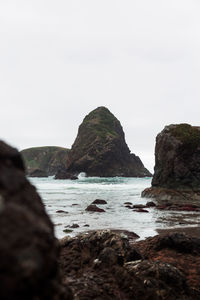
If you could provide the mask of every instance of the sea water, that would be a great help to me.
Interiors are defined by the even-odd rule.
[[[128,178],[116,177],[110,178],[90,177],[86,177],[81,173],[78,180],[56,180],[52,177],[44,178],[28,178],[36,187],[45,205],[46,210],[55,226],[55,233],[58,238],[63,238],[66,234],[64,230],[75,223],[80,226],[72,230],[69,235],[74,236],[84,231],[103,229],[115,229],[132,231],[139,235],[141,239],[157,234],[156,229],[175,227],[181,227],[179,215],[180,217],[180,212],[172,212],[160,211],[154,208],[148,208],[148,213],[137,212],[127,208],[124,203],[129,201],[133,204],[146,204],[149,200],[141,197],[141,192],[146,188],[151,186],[151,178]],[[107,205],[97,205],[105,210],[105,213],[89,212],[85,210],[95,199],[102,199],[107,201]],[[184,221],[187,221],[188,216],[194,215],[195,220],[200,220],[199,214],[191,213],[185,213]],[[58,214],[59,210],[65,211]],[[184,216],[184,211],[181,215]]]

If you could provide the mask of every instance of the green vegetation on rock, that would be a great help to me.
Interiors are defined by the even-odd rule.
[[[121,127],[120,123],[116,118],[107,108],[103,107],[99,107],[93,111],[85,117],[81,126],[90,128],[94,133],[102,138],[109,137],[118,137],[119,135],[116,131],[117,126]]]
[[[200,146],[200,129],[197,128],[199,127],[194,127],[188,124],[179,124],[177,125],[172,127],[170,131],[172,135],[182,142],[186,148],[192,151],[193,150],[194,150]]]
[[[68,171],[73,173],[86,172],[88,176],[98,176],[105,177],[120,176],[137,177],[152,176],[144,167],[140,159],[133,154],[130,154],[130,151],[126,143],[123,129],[118,119],[105,107],[101,106],[89,113],[84,119],[82,123],[79,127],[78,134],[70,152],[67,165]]]
[[[49,175],[54,175],[60,167],[66,167],[66,163],[68,156],[68,154],[69,150],[65,148],[53,146],[45,146],[43,147],[35,147],[26,149],[21,151],[22,156],[24,160],[28,175],[30,175],[32,171],[36,170],[37,169],[43,171],[44,171]]]

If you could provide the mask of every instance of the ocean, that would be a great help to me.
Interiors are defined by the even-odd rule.
[[[152,199],[141,198],[141,192],[147,187],[151,187],[151,178],[129,178],[115,177],[111,178],[85,177],[84,174],[80,174],[79,179],[74,181],[70,180],[56,180],[52,177],[44,178],[28,178],[36,187],[38,192],[42,198],[47,212],[55,226],[55,234],[59,239],[67,235],[74,236],[80,233],[92,230],[105,229],[111,229],[126,230],[134,232],[139,235],[141,239],[158,234],[156,229],[163,229],[188,226],[196,226],[200,220],[200,214],[193,212],[165,211],[160,211],[154,208],[148,208],[148,213],[136,212],[124,206],[124,202],[130,202],[133,204],[145,204]],[[107,201],[107,205],[97,205],[105,210],[105,213],[89,212],[85,211],[88,205],[92,203],[96,199],[102,199]],[[70,233],[63,232],[73,224],[77,224],[79,227],[72,229]]]

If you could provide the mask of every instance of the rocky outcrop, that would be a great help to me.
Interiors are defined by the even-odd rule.
[[[62,168],[60,168],[56,173],[54,179],[66,179],[77,180],[78,178],[75,174],[71,173],[64,167]]]
[[[129,240],[126,234],[118,234],[108,230],[102,230],[80,235],[75,238],[65,237],[60,241],[61,249],[60,266],[63,271],[65,279],[69,280],[69,284],[77,300],[85,299],[89,300],[96,299],[109,300],[113,299],[120,300],[145,299],[143,300],[158,299],[162,300],[175,299],[188,299],[186,300],[200,299],[200,293],[199,284],[200,276],[199,272],[200,262],[200,238],[191,238],[183,234],[171,234],[164,236],[158,236],[142,241],[129,243]]]
[[[58,243],[54,235],[54,230],[53,225],[46,213],[44,206],[36,190],[25,177],[25,168],[21,157],[17,150],[0,141],[0,146],[0,266],[0,298],[3,300],[17,299],[16,300],[30,299],[34,300],[39,299],[71,299],[70,291],[67,287],[62,289],[57,260],[59,253]]]
[[[51,146],[47,146],[45,147],[37,147],[26,149],[21,151],[21,153],[23,157],[27,172],[28,177],[29,176],[36,177],[44,177],[46,176],[41,176],[42,173],[42,175],[51,176],[56,174],[58,170],[59,170],[66,167],[69,149],[59,147]]]
[[[155,170],[152,182],[152,187],[143,191],[142,196],[155,198],[163,200],[170,200],[172,199],[177,200],[182,199],[187,201],[191,199],[199,201],[200,199],[200,127],[195,127],[188,124],[180,124],[174,125],[166,126],[162,132],[158,134],[156,139],[155,156]]]
[[[134,154],[131,154],[125,140],[124,132],[120,123],[114,115],[105,107],[98,107],[98,108],[89,113],[84,119],[82,123],[79,127],[78,134],[70,152],[67,162],[67,168],[69,172],[85,172],[89,176],[112,177],[112,176],[133,177],[140,177],[151,176],[150,172],[144,167],[139,157]]]

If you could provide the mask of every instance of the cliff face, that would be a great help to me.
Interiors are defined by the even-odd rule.
[[[200,191],[200,127],[194,127],[188,124],[180,124],[174,125],[166,126],[162,132],[158,134],[156,139],[155,156],[155,172],[152,181],[152,188],[147,192],[143,192],[143,195],[148,196],[148,194],[152,196],[157,193],[159,188],[167,189],[184,192],[185,191]]]
[[[73,172],[86,172],[88,176],[100,176],[104,177],[117,176],[137,177],[152,176],[143,165],[139,157],[135,156],[134,154],[130,154],[130,151],[125,141],[124,133],[121,124],[113,114],[105,107],[98,107],[86,116],[79,128],[77,137],[69,154],[67,162],[68,171]]]
[[[21,152],[22,156],[24,160],[27,171],[28,176],[46,176],[44,175],[49,176],[56,174],[57,171],[61,168],[65,167],[66,165],[69,150],[65,148],[50,146],[46,146],[48,147],[38,147],[26,149],[22,151]]]

